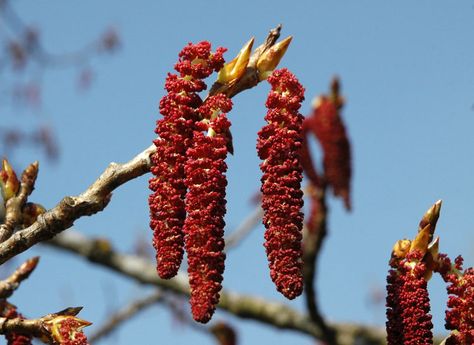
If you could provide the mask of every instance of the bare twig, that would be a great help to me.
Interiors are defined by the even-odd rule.
[[[0,244],[0,265],[14,256],[26,250],[37,243],[50,239],[59,233],[70,227],[77,219],[83,216],[89,216],[103,210],[107,205],[111,197],[111,193],[114,189],[127,182],[148,172],[150,161],[149,156],[155,151],[155,146],[152,145],[128,162],[123,164],[111,163],[99,178],[84,192],[78,196],[69,197],[65,197],[57,206],[38,217],[36,222],[27,228],[17,232],[7,240]]]
[[[107,318],[107,321],[96,330],[89,338],[90,343],[94,343],[107,336],[115,330],[122,324],[128,320],[129,320],[145,309],[162,300],[164,294],[160,291],[157,291],[152,294],[143,298],[137,300],[128,305]]]
[[[327,214],[327,208],[325,198],[325,189],[313,186],[308,193],[312,199],[313,204],[312,206],[314,214],[311,218],[312,224],[306,224],[304,228],[303,253],[303,258],[304,264],[303,269],[303,273],[305,288],[306,305],[311,319],[320,327],[324,336],[324,340],[331,345],[336,344],[334,331],[325,321],[320,311],[316,300],[317,296],[315,284],[317,269],[317,264],[320,251],[324,239],[327,233],[327,224],[326,220]]]
[[[136,256],[117,253],[109,247],[103,246],[101,241],[92,240],[74,231],[68,231],[58,236],[48,243],[54,246],[79,255],[89,260],[135,280],[143,284],[153,285],[181,295],[189,295],[189,288],[187,276],[181,272],[172,280],[162,280],[157,276],[155,264]],[[238,317],[255,320],[280,329],[287,329],[304,333],[319,339],[323,339],[323,334],[319,326],[314,323],[310,318],[283,304],[275,302],[267,301],[261,298],[231,292],[223,290],[221,294],[221,298],[218,307]],[[385,331],[377,328],[353,324],[343,324],[339,323],[331,325],[336,332],[339,345],[348,345],[361,344],[381,345],[385,344]]]
[[[225,240],[225,249],[226,253],[229,249],[236,247],[257,225],[259,225],[263,216],[263,211],[260,204],[259,204],[252,213],[245,218],[241,223]]]
[[[62,322],[67,318],[73,318],[76,322],[75,329],[70,329],[71,332],[79,332],[85,326],[90,325],[90,323],[75,317],[81,311],[82,307],[74,307],[65,309],[56,313],[49,314],[37,319],[24,319],[20,317],[9,318],[5,317],[0,317],[0,334],[7,334],[12,333],[21,334],[43,339],[48,341],[48,343],[58,343],[57,335],[54,329],[60,327]]]
[[[23,280],[27,279],[31,273],[36,267],[40,257],[35,257],[28,260],[15,270],[15,272],[6,279],[0,282],[0,298],[3,299],[10,297],[13,293],[19,286]]]
[[[17,194],[6,201],[5,219],[4,223],[0,227],[0,242],[3,242],[11,236],[15,228],[21,221],[21,212],[22,208],[26,202],[29,195],[32,193],[38,172],[38,167],[39,163],[36,161],[28,166],[23,172],[21,179],[21,183],[20,188]]]

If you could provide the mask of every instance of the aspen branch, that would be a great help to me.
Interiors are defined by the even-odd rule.
[[[89,216],[101,211],[105,208],[110,200],[112,191],[123,184],[148,172],[150,163],[149,156],[155,151],[155,146],[153,144],[128,162],[123,164],[111,163],[98,179],[84,192],[77,196],[68,196],[62,199],[57,206],[39,216],[36,221],[30,226],[22,230],[15,233],[4,242],[0,244],[0,264],[4,263],[16,255],[26,250],[39,242],[51,239],[56,235],[65,230],[73,225],[74,221],[83,216]]]
[[[304,228],[303,247],[303,275],[305,290],[306,305],[310,317],[322,330],[326,342],[331,345],[336,344],[334,331],[326,322],[319,309],[315,284],[317,272],[317,266],[320,250],[327,233],[327,208],[325,198],[325,189],[314,186],[312,186],[308,192],[312,198],[312,202],[317,204],[312,206],[317,211],[312,220],[313,224],[306,224]]]
[[[4,299],[10,297],[17,288],[18,288],[22,281],[26,280],[36,267],[39,261],[39,257],[35,257],[28,260],[16,269],[15,272],[6,279],[0,282],[0,299]]]
[[[74,253],[92,262],[110,269],[143,284],[156,286],[180,295],[189,295],[189,288],[187,276],[181,272],[172,280],[162,280],[157,276],[154,264],[137,256],[117,253],[109,246],[104,245],[103,240],[97,240],[89,239],[77,232],[71,230],[58,236],[46,243],[59,248]],[[323,334],[319,326],[314,323],[309,317],[281,303],[268,301],[262,298],[237,293],[223,290],[218,307],[238,317],[257,321],[281,329],[291,330],[306,334],[318,339],[323,339]],[[378,328],[354,324],[335,323],[331,325],[335,331],[338,345],[349,345],[360,344],[381,345],[385,344],[385,331]]]
[[[109,335],[121,325],[125,322],[129,320],[138,314],[142,311],[158,302],[162,301],[163,297],[163,293],[161,291],[157,291],[152,294],[143,298],[134,301],[120,310],[112,314],[103,325],[92,334],[89,338],[90,343],[94,343],[105,337]]]
[[[11,318],[0,317],[0,334],[14,333],[33,336],[39,338],[43,336],[48,336],[49,338],[49,333],[44,326],[44,319],[31,319],[31,320],[19,318]]]
[[[0,242],[3,242],[11,236],[16,226],[21,222],[22,218],[21,209],[25,204],[29,195],[32,193],[37,176],[39,163],[36,161],[28,166],[22,173],[20,187],[18,193],[6,201],[5,218],[4,223],[0,225]]]
[[[9,318],[5,317],[0,317],[0,334],[9,334],[13,333],[31,336],[47,341],[48,343],[55,344],[57,343],[57,335],[54,329],[61,326],[59,325],[67,318],[71,318],[75,320],[76,323],[73,330],[72,327],[69,331],[80,332],[83,327],[90,325],[90,323],[75,317],[81,311],[82,307],[70,307],[56,313],[49,314],[37,319],[24,319],[20,317]]]

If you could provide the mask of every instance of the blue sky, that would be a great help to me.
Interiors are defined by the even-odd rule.
[[[111,161],[126,161],[151,144],[159,99],[164,95],[164,78],[175,62],[179,51],[187,42],[205,40],[228,48],[227,60],[231,59],[251,36],[262,42],[270,28],[283,23],[282,37],[293,35],[294,39],[281,65],[292,70],[306,87],[306,101],[302,108],[303,115],[309,112],[311,98],[326,91],[332,75],[339,74],[347,104],[343,113],[352,143],[354,162],[353,213],[346,213],[339,200],[330,199],[329,237],[324,246],[318,283],[322,310],[330,320],[355,321],[384,325],[384,308],[369,306],[368,298],[373,287],[384,288],[388,259],[393,243],[400,238],[413,236],[423,212],[439,198],[444,201],[437,232],[441,237],[441,250],[453,256],[463,253],[467,266],[473,266],[474,220],[471,213],[474,202],[474,164],[471,158],[474,145],[474,51],[472,40],[474,29],[474,2],[408,1],[254,1],[224,2],[215,0],[202,2],[106,1],[15,1],[15,8],[25,20],[39,26],[47,48],[53,52],[65,52],[83,45],[96,37],[110,24],[120,32],[123,47],[115,56],[95,58],[89,65],[97,74],[90,90],[85,93],[77,92],[75,85],[77,69],[52,69],[43,76],[44,104],[40,111],[30,115],[27,110],[2,109],[4,121],[27,128],[46,122],[54,126],[61,148],[61,157],[56,164],[49,163],[39,150],[28,148],[17,151],[16,160],[20,166],[39,158],[41,166],[36,189],[31,199],[51,208],[65,195],[74,195],[84,190]],[[36,248],[22,256],[42,255],[42,261],[36,272],[12,299],[26,315],[37,316],[71,305],[84,305],[83,317],[99,325],[110,307],[117,307],[139,295],[142,290],[130,281],[48,248]],[[231,120],[236,155],[229,158],[227,231],[232,231],[253,208],[249,200],[259,187],[259,161],[255,151],[256,134],[264,122],[264,100],[270,87],[264,83],[235,97]],[[75,227],[86,234],[110,238],[117,249],[131,251],[137,236],[143,236],[151,244],[151,232],[148,228],[147,177],[142,177],[117,190],[108,208],[99,215],[76,222]],[[303,311],[303,298],[288,303],[276,292],[269,278],[263,246],[263,228],[259,227],[227,258],[224,288],[284,302]],[[188,328],[180,328],[164,307],[154,307],[122,328],[118,335],[102,343],[123,344],[143,343],[210,344],[213,340]],[[236,319],[218,311],[213,320],[229,320],[238,330],[242,344],[313,343],[310,338]],[[439,279],[433,279],[431,293],[436,332],[443,332],[445,294]]]

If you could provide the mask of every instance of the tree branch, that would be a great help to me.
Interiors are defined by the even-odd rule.
[[[181,272],[172,280],[162,280],[157,276],[154,264],[136,256],[117,253],[110,246],[104,245],[103,240],[95,240],[89,239],[79,233],[70,230],[56,237],[47,243],[56,247],[79,255],[91,261],[144,284],[156,286],[181,295],[189,295],[189,288],[187,276]],[[317,339],[323,339],[323,334],[320,328],[308,317],[281,303],[267,301],[261,298],[236,293],[223,290],[218,307],[232,314],[242,318],[254,320],[277,328],[297,331],[311,336]],[[385,332],[381,329],[361,325],[336,323],[332,325],[337,335],[338,344],[343,345],[365,344],[376,345],[385,345]]]
[[[155,146],[152,145],[128,162],[123,164],[111,163],[99,178],[84,192],[78,196],[67,196],[56,206],[38,217],[36,222],[30,226],[22,230],[17,232],[7,240],[0,244],[0,264],[1,264],[38,243],[52,238],[59,233],[72,226],[75,220],[83,216],[89,216],[103,210],[107,205],[111,197],[111,193],[114,189],[127,182],[148,172],[150,163],[149,156],[155,151]]]
[[[3,242],[11,236],[15,228],[19,224],[22,219],[21,211],[27,200],[28,196],[32,193],[37,176],[39,163],[36,161],[28,166],[23,172],[22,174],[20,187],[18,193],[6,201],[5,218],[4,223],[0,225],[0,242]]]
[[[152,306],[155,303],[160,302],[163,298],[163,294],[161,291],[157,291],[150,295],[132,302],[124,308],[118,311],[107,318],[106,322],[89,337],[90,343],[94,343],[107,336],[120,326],[120,325],[129,320],[148,307]]]
[[[40,257],[35,257],[28,260],[15,270],[15,272],[6,279],[0,282],[0,299],[4,299],[10,297],[13,293],[19,286],[23,280],[27,279],[32,272],[36,267]]]
[[[317,296],[315,284],[317,270],[317,266],[320,250],[327,233],[327,208],[325,198],[325,189],[314,186],[310,186],[308,193],[311,199],[311,215],[308,220],[310,224],[306,224],[304,228],[303,247],[303,259],[304,263],[303,270],[303,274],[305,289],[306,305],[310,317],[322,330],[326,342],[331,345],[335,344],[335,337],[334,330],[327,324],[320,311],[317,301]]]
[[[92,324],[84,320],[77,318],[76,315],[81,311],[82,307],[74,307],[72,308],[67,308],[56,313],[49,314],[37,319],[25,319],[21,317],[15,317],[11,318],[5,317],[0,317],[0,334],[20,334],[40,338],[44,341],[53,344],[62,343],[61,338],[61,334],[57,331],[64,327],[68,332],[72,336],[82,332],[82,328]],[[65,321],[69,319],[69,325]]]

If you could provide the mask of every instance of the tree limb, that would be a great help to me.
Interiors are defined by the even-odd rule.
[[[148,172],[150,163],[149,156],[155,151],[155,146],[152,145],[128,162],[123,164],[111,163],[98,179],[84,192],[77,196],[68,196],[62,199],[60,203],[52,209],[39,216],[36,222],[24,229],[15,233],[4,242],[0,244],[0,264],[4,263],[16,255],[24,251],[38,243],[52,238],[59,233],[72,226],[75,220],[83,216],[89,216],[103,210],[107,205],[111,197],[111,193],[114,189],[127,182]]]
[[[327,323],[323,317],[319,309],[315,284],[317,270],[317,266],[320,250],[327,233],[327,208],[325,198],[325,188],[310,186],[308,193],[312,203],[311,208],[312,215],[309,218],[308,224],[305,223],[303,241],[303,274],[305,289],[306,306],[310,317],[322,330],[326,342],[331,345],[335,345],[335,336],[334,331]]]
[[[0,299],[4,299],[10,297],[13,293],[19,286],[23,280],[27,279],[31,273],[36,267],[40,257],[35,257],[28,260],[16,269],[14,273],[10,275],[6,280],[0,281]]]
[[[163,293],[160,291],[156,291],[150,295],[140,299],[134,301],[122,309],[113,314],[107,318],[106,322],[89,337],[90,343],[94,343],[107,336],[120,326],[120,325],[129,320],[145,309],[162,300],[163,298]]]
[[[61,336],[57,330],[63,327],[66,327],[68,332],[73,336],[78,333],[82,332],[82,328],[92,324],[84,320],[77,318],[76,315],[81,311],[82,307],[70,307],[56,313],[49,314],[37,319],[25,319],[21,317],[0,317],[0,333],[5,335],[13,333],[31,336],[38,338],[50,344],[55,344],[62,343]],[[73,321],[73,324],[65,325],[65,320]]]

